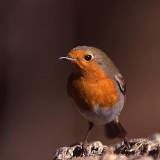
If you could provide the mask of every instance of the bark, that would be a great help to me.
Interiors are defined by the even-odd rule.
[[[120,159],[127,160],[139,159],[146,160],[160,159],[159,156],[160,134],[155,134],[149,138],[133,139],[128,140],[128,143],[121,142],[117,144],[114,146],[108,146],[104,145],[99,141],[87,143],[89,144],[84,148],[82,147],[82,143],[77,144],[69,147],[62,147],[56,150],[55,157],[54,155],[54,160],[74,159],[77,160],[87,160],[85,159],[94,160],[122,160]]]

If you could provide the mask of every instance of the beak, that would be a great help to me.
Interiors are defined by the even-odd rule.
[[[75,61],[75,59],[68,56],[64,57],[60,57],[59,60],[64,60],[71,61]]]

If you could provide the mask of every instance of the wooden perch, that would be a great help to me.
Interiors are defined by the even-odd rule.
[[[87,154],[84,154],[83,151],[82,147],[82,143],[69,147],[62,147],[56,150],[55,157],[54,155],[54,160],[63,160],[67,159],[82,160],[88,160],[86,159],[93,160],[141,160],[149,160],[158,159],[160,160],[159,155],[160,138],[160,134],[154,134],[154,135],[150,137],[147,139],[132,139],[128,140],[128,144],[124,144],[124,142],[119,143],[114,146],[109,146],[103,145],[100,141],[92,142],[88,143],[87,150]]]

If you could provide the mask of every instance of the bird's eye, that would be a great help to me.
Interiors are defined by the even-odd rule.
[[[85,55],[84,58],[87,62],[88,61],[92,60],[93,56],[91,55]]]

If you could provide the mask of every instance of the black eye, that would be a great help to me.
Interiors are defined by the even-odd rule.
[[[87,62],[88,61],[92,60],[93,56],[91,55],[85,55],[84,58]]]

